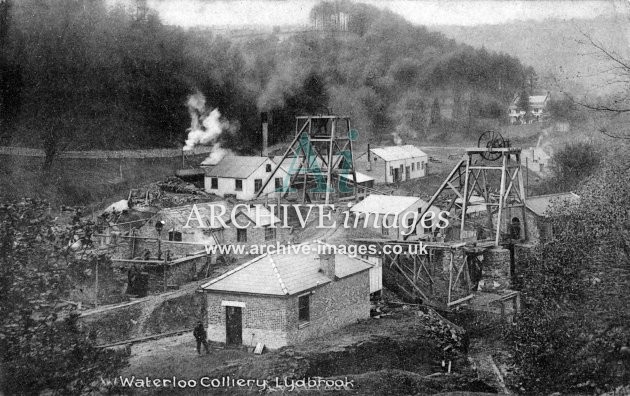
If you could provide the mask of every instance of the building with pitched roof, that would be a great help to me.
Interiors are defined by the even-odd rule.
[[[385,237],[396,240],[411,239],[421,239],[433,234],[438,225],[437,216],[441,210],[433,205],[431,209],[435,214],[434,220],[424,222],[430,227],[424,228],[420,222],[414,221],[418,214],[429,204],[427,202],[417,197],[372,194],[353,206],[350,211],[357,220],[358,227],[362,227],[367,226],[380,233]],[[407,234],[414,225],[415,222],[415,227],[408,236],[402,234]]]
[[[376,183],[392,183],[419,178],[427,175],[428,169],[428,155],[417,147],[412,145],[403,145],[378,148],[371,148],[364,154],[358,157],[355,161],[359,170],[369,176],[375,179]]]
[[[237,156],[227,155],[219,163],[213,166],[205,168],[204,189],[209,192],[222,197],[233,197],[240,200],[249,200],[253,199],[271,174],[276,165],[270,158],[259,156]],[[287,174],[283,169],[279,169],[274,176],[274,180],[268,183],[265,187],[263,196],[274,196],[276,188],[281,187],[284,179]]]
[[[548,92],[543,95],[533,95],[529,96],[529,111],[531,115],[529,119],[524,109],[519,108],[520,96],[516,95],[508,109],[508,114],[511,124],[521,123],[531,123],[535,121],[539,122],[544,120],[546,112],[546,108],[550,98],[550,93]]]
[[[550,209],[555,205],[562,204],[568,205],[578,203],[580,198],[577,194],[570,192],[527,197],[525,203],[526,208],[525,215],[526,227],[523,226],[522,211],[518,208],[510,209],[510,213],[505,217],[510,221],[513,237],[513,239],[524,239],[531,243],[535,243],[547,241],[553,238],[553,227],[549,220]]]
[[[210,340],[232,344],[255,345],[260,342],[269,348],[277,348],[321,335],[370,316],[370,294],[369,271],[373,266],[367,261],[324,249],[332,247],[319,243],[288,245],[278,251],[262,255],[201,286],[207,298],[207,331]]]
[[[204,250],[207,245],[229,244],[234,245],[270,244],[283,243],[289,239],[290,229],[282,227],[282,221],[261,204],[256,205],[242,204],[236,205],[226,201],[215,202],[199,203],[163,209],[157,213],[139,229],[136,235],[139,239],[136,243],[136,252],[142,252],[143,239],[156,237],[155,222],[160,220],[164,223],[161,235],[161,243],[164,251],[193,253]],[[199,224],[199,217],[203,223]]]

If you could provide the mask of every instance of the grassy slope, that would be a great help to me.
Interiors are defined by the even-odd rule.
[[[0,172],[0,197],[18,199],[22,197],[43,198],[50,200],[54,205],[89,205],[98,206],[107,202],[127,198],[130,189],[162,179],[172,174],[181,164],[181,158],[125,159],[97,160],[93,159],[58,159],[50,170],[45,172],[40,169],[43,158],[11,156],[0,156],[1,165]]]

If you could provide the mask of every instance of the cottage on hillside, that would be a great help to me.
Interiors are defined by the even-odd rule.
[[[545,95],[533,95],[529,96],[529,110],[532,117],[528,117],[526,111],[519,107],[520,100],[520,96],[516,95],[508,109],[508,114],[511,124],[539,122],[543,120],[546,113],[546,108],[550,98],[549,91]]]
[[[509,219],[512,239],[519,240],[526,240],[532,243],[544,242],[552,239],[554,231],[552,225],[549,221],[549,210],[556,204],[573,204],[579,202],[580,197],[576,193],[569,192],[567,193],[561,193],[527,197],[525,202],[526,210],[526,228],[524,225],[520,208],[511,208],[507,218]]]
[[[403,146],[394,146],[368,149],[367,153],[360,156],[356,159],[357,168],[362,172],[369,176],[374,178],[377,183],[392,183],[419,178],[426,176],[428,171],[428,155],[414,145],[405,145]]]
[[[204,190],[206,191],[225,198],[232,197],[241,200],[252,200],[263,186],[272,173],[276,165],[269,157],[250,156],[226,156],[217,164],[213,166],[205,168]],[[262,197],[267,196],[273,196],[276,189],[282,187],[284,178],[286,174],[285,170],[279,169],[274,176],[274,180],[270,181],[265,187]]]
[[[207,327],[209,340],[235,345],[255,345],[259,342],[272,349],[295,343],[321,335],[370,316],[370,294],[369,271],[372,266],[364,260],[324,250],[318,250],[318,244],[291,245],[299,248],[262,255],[201,286],[207,298]]]
[[[433,205],[430,210],[435,213],[433,220],[424,222],[428,227],[424,228],[420,222],[415,221],[418,217],[420,212],[427,207],[427,202],[417,197],[384,195],[372,194],[353,206],[350,210],[357,222],[357,227],[369,227],[374,230],[380,232],[383,237],[396,240],[414,240],[427,238],[435,233],[438,223],[438,215],[441,210]],[[408,236],[402,234],[407,234],[411,230]]]

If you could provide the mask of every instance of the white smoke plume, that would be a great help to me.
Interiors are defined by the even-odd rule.
[[[191,118],[191,126],[188,130],[188,137],[185,142],[184,150],[191,150],[198,145],[213,146],[210,156],[219,161],[228,153],[228,150],[222,148],[218,142],[218,138],[225,132],[233,133],[239,128],[238,123],[231,123],[223,118],[220,112],[217,108],[210,110],[206,105],[206,100],[204,95],[198,91],[190,96],[186,102]]]
[[[395,131],[391,133],[391,134],[393,138],[395,145],[399,146],[403,144],[403,140],[398,131]]]

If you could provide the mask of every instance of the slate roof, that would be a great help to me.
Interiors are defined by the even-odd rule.
[[[546,95],[533,95],[529,96],[529,104],[533,106],[540,106],[544,105],[549,96],[549,94],[544,94]],[[515,95],[511,105],[510,104],[510,108],[516,108],[518,107],[518,103],[520,100],[520,95]]]
[[[204,291],[221,291],[226,292],[285,296],[286,295],[293,295],[312,288],[326,284],[333,281],[320,272],[320,262],[316,244],[304,244],[310,248],[310,253],[306,254],[300,250],[283,253],[277,253],[261,255],[246,263],[201,286]],[[361,259],[339,254],[335,254],[335,274],[337,278],[343,278],[371,269],[372,265]],[[291,245],[288,247],[298,249],[301,245]]]
[[[193,204],[164,209],[157,213],[154,217],[165,222],[164,230],[178,229],[186,224],[193,209]],[[221,217],[227,225],[231,220],[231,212],[235,205],[225,201],[215,201],[217,202],[201,203],[195,204],[201,218],[205,221],[204,225],[210,228],[218,229],[223,227],[219,224],[210,224],[210,220],[213,206],[215,216],[222,212],[225,207],[225,212]],[[254,225],[256,222],[256,211],[260,209],[260,225],[262,226],[271,224],[271,219],[269,210],[262,206],[258,206],[254,208],[239,208],[239,213],[248,217]],[[189,225],[193,227],[200,227],[194,213]],[[274,223],[280,222],[280,219],[274,216]],[[244,224],[243,220],[238,222]]]
[[[568,193],[561,193],[529,197],[526,198],[526,207],[537,215],[539,216],[546,217],[548,209],[556,202],[561,201],[568,201],[571,203],[575,203],[579,201],[580,197],[576,194],[570,192]]]
[[[408,159],[416,158],[421,157],[426,157],[428,155],[417,147],[412,145],[405,145],[403,146],[394,146],[379,148],[371,148],[372,153],[378,156],[386,161],[390,161]]]
[[[417,197],[405,196],[383,195],[373,194],[368,196],[363,200],[352,207],[350,211],[354,212],[382,214],[389,213],[400,213],[414,204],[420,201],[422,206],[427,204],[425,201]]]
[[[239,179],[246,179],[255,171],[264,164],[268,157],[256,156],[225,156],[218,164],[213,167],[206,170],[206,176],[234,178]]]

